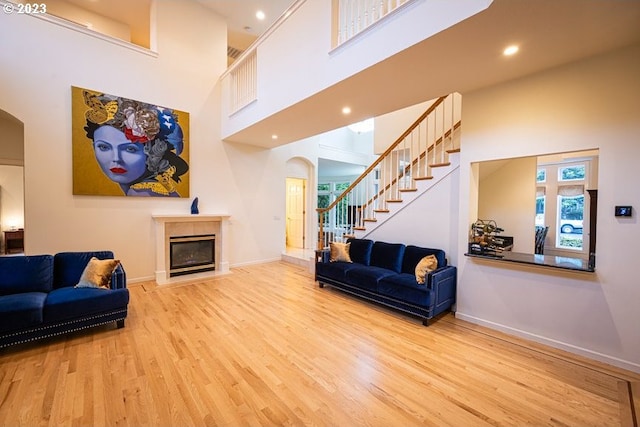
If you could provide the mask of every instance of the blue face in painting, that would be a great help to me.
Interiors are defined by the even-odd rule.
[[[144,173],[146,169],[146,156],[144,152],[144,145],[141,143],[135,143],[128,140],[123,132],[111,126],[102,126],[94,131],[94,141],[93,145],[96,158],[103,172],[112,180],[120,184],[127,184],[132,182],[141,177]]]

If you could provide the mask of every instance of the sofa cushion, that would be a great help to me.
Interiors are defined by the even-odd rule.
[[[417,265],[415,269],[415,274],[417,284],[425,284],[425,278],[427,274],[437,269],[438,265],[436,255],[428,255],[421,259]]]
[[[330,242],[330,262],[342,261],[350,263],[352,261],[349,254],[350,243]]]
[[[401,270],[403,257],[405,249],[405,245],[401,244],[380,242],[375,242],[372,249],[370,265],[391,270],[396,273],[400,273]]]
[[[370,265],[370,261],[373,244],[373,240],[363,239],[359,239],[351,238],[347,240],[350,244],[350,249],[349,251],[351,260],[355,263],[362,264],[366,266]]]
[[[29,256],[16,256],[0,257],[0,295],[6,295],[29,292],[49,292],[52,288],[53,280],[53,257],[50,255],[31,255]]]
[[[408,245],[405,250],[403,259],[401,272],[414,275],[415,273],[415,268],[422,258],[429,255],[434,255],[438,261],[438,268],[446,267],[447,263],[444,251],[439,249],[424,248],[411,245]]]
[[[344,281],[345,277],[345,273],[350,269],[355,268],[358,264],[349,263],[347,262],[338,261],[336,262],[332,262],[324,263],[322,262],[316,263],[316,275],[319,276],[324,277],[338,281]]]
[[[129,294],[128,289],[123,289],[107,290],[96,288],[84,288],[64,287],[51,291],[46,299],[44,306],[44,313],[43,320],[47,323],[56,322],[69,319],[75,319],[127,307],[129,299]]]
[[[53,288],[56,289],[64,287],[73,286],[79,283],[81,276],[92,257],[100,259],[113,259],[114,255],[112,251],[92,251],[90,252],[63,252],[55,254],[54,261]]]
[[[403,273],[383,277],[378,284],[378,290],[380,294],[417,305],[426,307],[430,306],[433,296],[433,291],[423,285],[417,283],[414,274]]]
[[[345,278],[344,280],[347,284],[364,289],[376,292],[378,288],[378,281],[384,277],[396,274],[391,270],[381,267],[356,265],[355,267],[346,271]]]
[[[43,320],[43,308],[47,293],[37,292],[27,292],[23,293],[0,296],[0,317],[3,319],[0,323],[0,332],[5,332],[23,329],[40,324]]]
[[[92,257],[82,274],[77,285],[75,285],[76,288],[89,287],[104,289],[110,289],[111,279],[113,273],[116,267],[120,264],[119,260],[112,259],[100,260],[95,257]]]

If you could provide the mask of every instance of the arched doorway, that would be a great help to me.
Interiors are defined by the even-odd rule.
[[[313,227],[314,207],[310,193],[315,181],[313,170],[313,164],[306,159],[298,157],[287,160],[286,167],[285,197],[286,203],[286,224],[285,231],[286,253],[296,255],[305,258],[314,250]]]
[[[2,233],[0,255],[7,253],[24,253],[24,124],[12,115],[0,109],[0,135],[2,135],[2,144],[0,144],[0,229]],[[5,245],[5,241],[10,243]]]

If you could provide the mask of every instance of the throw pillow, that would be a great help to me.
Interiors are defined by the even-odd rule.
[[[429,255],[422,258],[416,266],[415,271],[416,280],[418,284],[425,284],[425,279],[427,274],[437,269],[437,258],[433,255]]]
[[[330,242],[330,262],[334,262],[341,261],[351,263],[352,261],[349,254],[350,242],[348,243]]]
[[[79,288],[84,288],[88,287],[106,289],[110,289],[111,279],[113,272],[120,262],[119,260],[111,259],[100,260],[96,257],[92,257],[82,273],[79,283],[74,287]]]

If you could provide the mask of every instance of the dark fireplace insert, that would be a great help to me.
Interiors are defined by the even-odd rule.
[[[206,234],[204,235],[176,236],[170,236],[170,267],[169,276],[172,277],[182,275],[215,270],[215,234]]]

